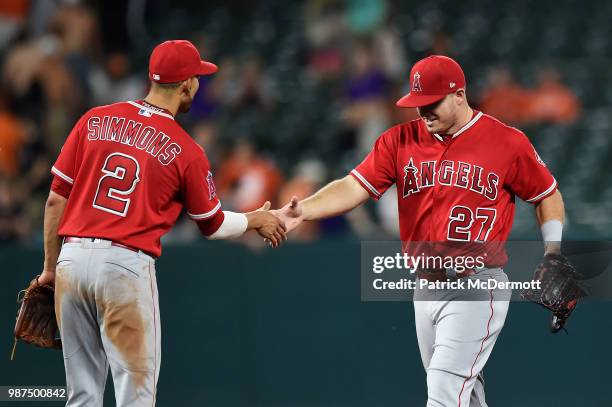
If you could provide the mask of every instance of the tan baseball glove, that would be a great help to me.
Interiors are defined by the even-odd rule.
[[[35,277],[26,289],[19,292],[17,301],[20,305],[17,315],[14,331],[15,343],[11,357],[12,361],[14,354],[16,345],[18,340],[37,346],[45,348],[62,349],[61,340],[57,338],[58,330],[56,319],[54,303],[54,287],[50,285],[40,285]]]

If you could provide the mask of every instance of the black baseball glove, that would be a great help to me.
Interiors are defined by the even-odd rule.
[[[576,306],[579,299],[586,296],[586,292],[579,282],[582,277],[569,262],[567,258],[560,254],[546,254],[543,261],[537,267],[534,274],[534,281],[540,281],[540,289],[527,289],[522,291],[521,296],[525,299],[541,305],[552,311],[551,332],[555,333],[562,329],[570,315]]]

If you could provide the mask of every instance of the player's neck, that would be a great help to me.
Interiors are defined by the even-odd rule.
[[[461,129],[472,119],[474,115],[474,111],[471,107],[467,106],[467,108],[460,114],[458,119],[454,125],[448,129],[445,135],[452,135]]]
[[[180,104],[180,100],[173,100],[173,98],[169,98],[165,95],[161,95],[155,92],[149,92],[144,99],[144,101],[154,106],[168,110],[173,116],[176,116]]]

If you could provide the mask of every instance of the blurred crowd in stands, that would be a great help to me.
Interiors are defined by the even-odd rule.
[[[270,199],[274,206],[281,206],[293,196],[306,197],[329,180],[347,173],[368,152],[377,136],[390,126],[416,117],[414,110],[394,108],[394,102],[407,90],[410,65],[427,54],[440,53],[455,56],[452,37],[434,24],[431,32],[413,34],[409,42],[395,30],[395,2],[382,0],[309,0],[291,7],[281,4],[277,14],[295,13],[296,27],[282,27],[283,18],[261,17],[264,22],[235,40],[244,46],[236,53],[228,30],[214,26],[235,19],[248,23],[259,19],[268,2],[231,2],[227,5],[207,5],[198,18],[188,5],[183,7],[184,19],[207,21],[203,26],[178,27],[153,30],[155,20],[164,24],[165,2],[66,1],[2,0],[0,4],[0,240],[31,242],[40,239],[44,204],[51,178],[49,170],[70,130],[80,115],[92,106],[142,98],[147,90],[147,56],[154,45],[162,40],[182,37],[194,41],[204,57],[220,65],[218,74],[201,78],[200,91],[189,114],[179,119],[196,141],[205,148],[214,168],[218,192],[226,210],[251,211]],[[486,85],[470,94],[470,71],[466,72],[470,102],[478,108],[516,126],[543,123],[572,124],[580,115],[580,103],[553,66],[542,66],[534,86],[516,78],[506,65],[489,66]],[[353,232],[360,236],[388,237],[397,235],[396,194],[390,190],[378,204],[352,213],[344,219],[334,219],[300,229],[293,239],[312,240],[324,235]],[[167,240],[188,241],[198,238],[197,231],[185,218]],[[268,55],[263,47],[248,47],[251,36],[271,49],[289,41],[286,53]],[[128,27],[129,13],[141,17],[140,26]],[[285,32],[283,39],[269,32]],[[139,14],[138,4],[148,4]]]
[[[537,74],[537,86],[532,89],[526,88],[514,80],[511,72],[504,66],[491,68],[489,75],[489,84],[479,97],[480,108],[487,113],[496,117],[501,120],[510,124],[521,126],[543,123],[570,124],[576,121],[580,113],[580,104],[575,96],[561,81],[559,73],[553,67],[544,67]]]

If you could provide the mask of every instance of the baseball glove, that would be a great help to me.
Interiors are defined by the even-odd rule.
[[[521,296],[525,299],[541,305],[553,312],[550,326],[551,332],[555,333],[562,329],[570,315],[576,306],[579,299],[586,296],[586,292],[579,282],[582,277],[569,262],[567,258],[560,254],[547,254],[542,262],[537,267],[534,274],[534,281],[540,281],[540,289],[527,289],[522,291]]]
[[[17,301],[20,305],[17,315],[14,331],[15,343],[11,357],[13,359],[15,347],[18,340],[41,347],[58,349],[62,349],[61,340],[56,338],[58,327],[55,314],[54,301],[54,287],[50,285],[40,285],[36,277],[25,290],[20,291]]]

